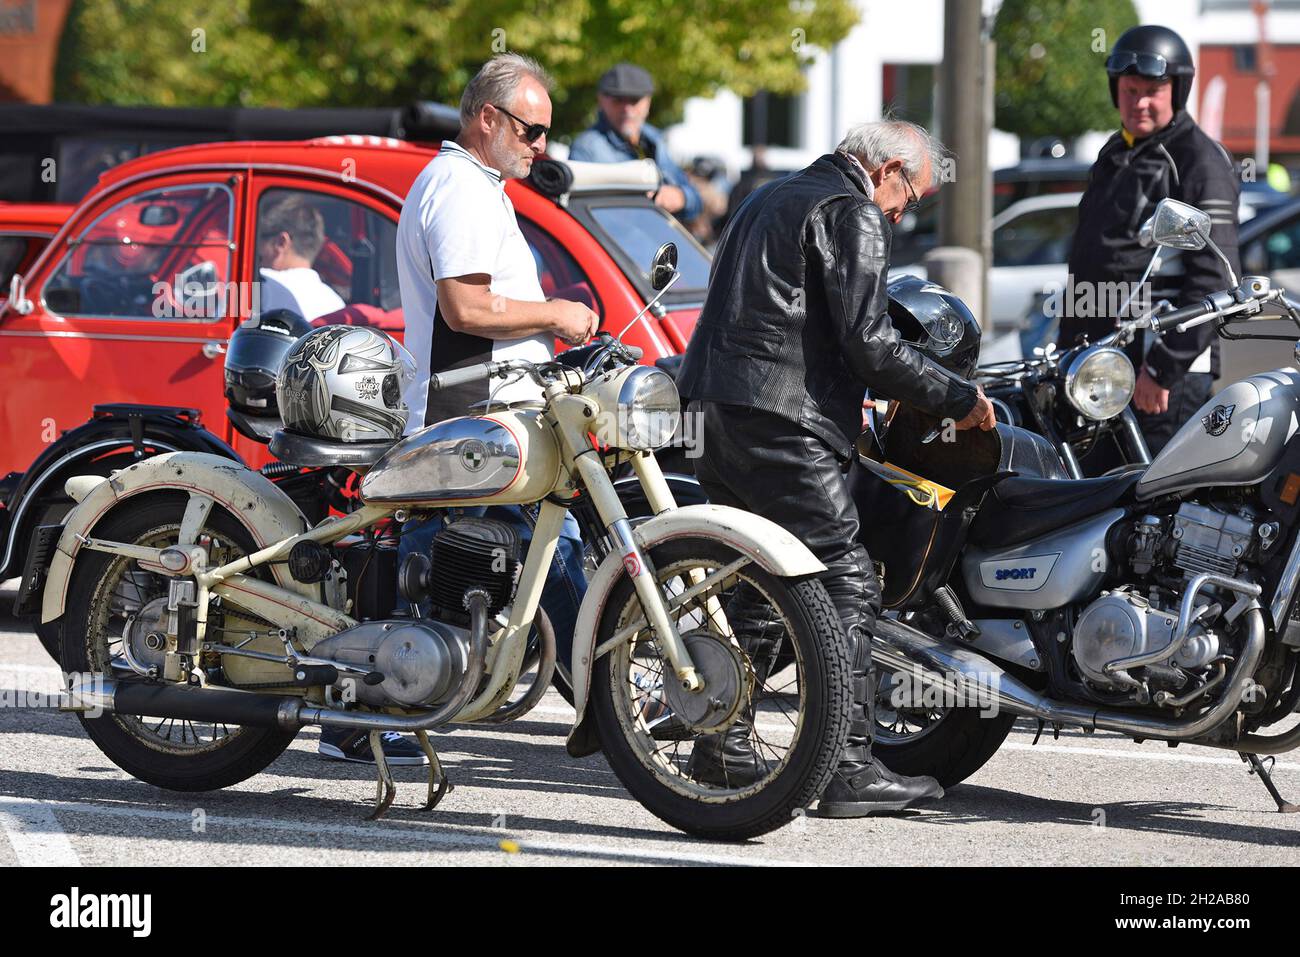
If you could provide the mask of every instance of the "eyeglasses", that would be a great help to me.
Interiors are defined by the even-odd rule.
[[[1138,74],[1152,79],[1166,76],[1168,72],[1168,63],[1165,57],[1159,54],[1122,51],[1110,55],[1106,62],[1106,70],[1114,76],[1135,68]]]
[[[903,210],[904,213],[912,213],[919,209],[920,204],[920,200],[915,191],[905,170],[900,167],[899,171],[903,178],[911,197],[910,201],[906,204]]]
[[[549,130],[549,126],[539,123],[529,123],[510,112],[499,106],[492,104],[496,109],[520,124],[523,128],[523,135],[526,141],[531,144],[547,134]]]

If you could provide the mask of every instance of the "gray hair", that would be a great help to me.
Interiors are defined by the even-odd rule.
[[[553,81],[549,74],[532,58],[513,53],[504,53],[493,57],[486,62],[466,87],[462,96],[459,109],[461,129],[469,128],[486,104],[509,106],[521,82],[528,77],[535,79],[549,92],[553,89]]]
[[[838,147],[858,158],[868,170],[874,170],[891,159],[897,158],[903,160],[905,172],[912,178],[920,178],[928,159],[933,183],[938,184],[943,163],[949,154],[948,150],[922,126],[902,120],[885,119],[856,125],[849,130]]]

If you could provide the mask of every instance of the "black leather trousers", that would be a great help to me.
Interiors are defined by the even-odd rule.
[[[712,503],[742,508],[775,522],[806,544],[827,569],[820,578],[836,607],[850,642],[849,653],[853,662],[854,704],[846,763],[870,762],[872,678],[869,639],[881,606],[880,586],[866,550],[858,541],[860,518],[844,477],[846,466],[825,443],[784,418],[758,410],[701,401],[701,455],[695,463],[697,477]]]

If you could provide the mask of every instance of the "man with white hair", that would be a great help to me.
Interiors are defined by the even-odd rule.
[[[880,587],[869,557],[858,541],[859,517],[844,477],[861,427],[864,388],[952,420],[958,429],[995,427],[992,407],[979,388],[937,365],[899,339],[888,318],[886,284],[891,228],[932,185],[943,150],[920,126],[891,120],[855,126],[836,149],[797,174],[762,187],[744,201],[718,242],[707,296],[679,375],[680,392],[700,404],[703,442],[696,474],[712,502],[744,508],[776,522],[805,542],[828,569],[820,576],[842,620],[853,667],[849,744],[817,808],[822,816],[853,817],[901,810],[943,794],[936,780],[897,776],[871,757],[876,685],[869,640],[880,606]],[[696,739],[689,770],[697,781],[734,787],[763,778],[768,770],[753,743],[751,721],[746,718],[720,734]],[[757,595],[737,595],[728,608],[728,618],[756,667],[778,654],[764,634],[768,609]]]
[[[429,375],[484,362],[524,359],[539,363],[553,359],[555,338],[577,346],[596,333],[600,317],[584,304],[563,300],[545,301],[535,261],[505,190],[505,180],[526,176],[545,147],[552,113],[549,76],[534,60],[511,53],[490,58],[466,87],[460,105],[461,131],[455,140],[443,140],[440,151],[415,180],[402,209],[397,234],[397,264],[406,331],[404,343],[416,361],[417,375],[403,396],[410,411],[408,432],[470,412],[470,405],[490,399],[504,402],[541,398],[541,389],[528,377],[495,389],[486,381],[430,392]],[[574,624],[586,585],[579,528],[571,515],[565,522],[541,600],[555,632],[559,657],[556,669],[566,676]],[[373,761],[366,733],[327,730],[322,733],[320,753],[339,760]],[[513,526],[526,552],[537,515],[521,505],[454,510],[462,515],[486,516]],[[428,554],[432,540],[444,521],[440,517],[404,525],[398,555]],[[389,764],[423,764],[423,751],[411,741],[391,731],[382,741]]]

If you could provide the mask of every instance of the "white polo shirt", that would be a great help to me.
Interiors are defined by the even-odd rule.
[[[436,280],[476,274],[490,275],[490,292],[513,300],[545,302],[533,255],[521,231],[501,176],[453,141],[445,140],[440,151],[416,179],[403,206],[397,233],[397,263],[405,326],[405,345],[417,364],[417,375],[403,396],[409,408],[408,433],[445,419],[466,414],[470,404],[492,397],[505,402],[539,398],[541,390],[529,379],[503,386],[500,378],[432,392],[427,388],[430,374],[483,362],[519,358],[541,363],[553,358],[554,336],[541,334],[519,339],[495,340],[453,330],[443,321],[438,302]]]
[[[333,288],[326,284],[315,270],[309,267],[296,267],[284,270],[265,268],[260,270],[262,280],[260,304],[263,313],[282,308],[297,312],[306,319],[312,320],[344,308],[346,304]]]

